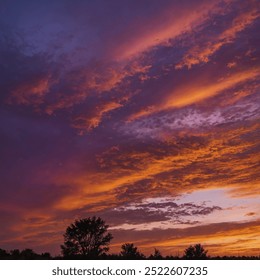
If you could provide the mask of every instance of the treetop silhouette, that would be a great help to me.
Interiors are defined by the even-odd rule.
[[[149,259],[159,260],[164,258],[163,257],[161,253],[158,249],[154,248],[154,253],[149,256]]]
[[[97,258],[109,250],[108,246],[113,237],[110,233],[107,233],[108,225],[100,217],[97,218],[95,217],[77,220],[68,227],[64,235],[64,245],[61,245],[62,253],[64,257],[76,257]]]
[[[137,247],[135,247],[133,243],[126,243],[121,246],[122,249],[120,254],[122,258],[127,259],[143,259],[144,257],[144,255],[143,254],[139,252]]]
[[[193,246],[189,246],[186,250],[185,248],[184,254],[184,258],[187,259],[206,259],[208,258],[207,253],[208,251],[204,249],[202,245],[201,244],[197,244]]]

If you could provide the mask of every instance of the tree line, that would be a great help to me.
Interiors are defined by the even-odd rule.
[[[185,249],[182,256],[163,256],[159,250],[155,248],[154,253],[149,256],[145,256],[133,243],[126,243],[122,245],[120,253],[116,254],[109,254],[109,244],[113,238],[112,234],[107,232],[109,226],[99,217],[94,217],[96,216],[83,219],[77,220],[69,226],[67,228],[64,235],[64,242],[61,246],[61,256],[52,257],[50,253],[47,252],[40,254],[35,253],[32,249],[25,249],[21,251],[17,249],[9,251],[0,248],[0,259],[31,260],[70,259],[112,259],[116,260],[120,259],[125,260],[130,260],[149,259],[153,260],[172,259],[186,259],[190,260],[207,259],[260,259],[260,256],[254,256],[250,257],[244,256],[238,257],[234,256],[214,257],[210,257],[207,250],[200,244],[191,245]]]

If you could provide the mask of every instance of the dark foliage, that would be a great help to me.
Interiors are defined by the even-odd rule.
[[[146,257],[141,253],[139,252],[137,247],[135,247],[133,243],[126,243],[122,245],[121,248],[122,249],[120,254],[123,259],[127,259],[131,260],[138,259],[143,259]]]
[[[108,246],[112,238],[113,238],[111,234],[107,232],[108,227],[105,223],[101,218],[92,217],[92,218],[77,220],[67,228],[64,237],[64,245],[61,245],[62,253],[65,258],[74,259],[97,259],[101,257],[105,253],[109,250]]]
[[[4,260],[48,260],[52,259],[52,256],[48,252],[40,254],[38,254],[31,249],[28,248],[21,251],[17,249],[12,250],[9,252],[5,250],[1,249],[0,250],[0,259]]]
[[[6,250],[0,248],[0,260],[4,260],[9,258],[10,255],[9,254]]]
[[[68,259],[61,256],[52,257],[48,252],[40,254],[35,253],[32,249],[25,249],[21,251],[16,249],[9,252],[5,250],[0,248],[0,260],[49,260],[54,259],[52,260],[57,260]],[[107,260],[112,260],[135,259],[152,259],[175,260],[186,259],[185,255],[181,258],[177,256],[173,256],[171,255],[163,257],[158,250],[155,249],[154,253],[149,256],[150,257],[145,257],[142,253],[138,252],[137,247],[132,246],[137,249],[132,251],[138,254],[130,254],[129,259],[125,253],[123,257],[121,253],[119,254],[101,254],[98,259]],[[213,257],[207,257],[207,259],[216,260],[260,260],[260,256],[217,256]],[[83,259],[78,257],[77,259]]]
[[[155,248],[154,249],[154,253],[149,256],[149,259],[154,260],[159,260],[163,259],[163,258],[159,250]]]
[[[184,252],[184,254],[183,258],[192,260],[191,259],[195,260],[206,259],[208,258],[207,253],[207,252],[203,247],[201,244],[197,244],[193,246],[189,246]]]

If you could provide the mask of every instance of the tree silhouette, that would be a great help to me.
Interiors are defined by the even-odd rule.
[[[113,237],[110,233],[107,233],[108,226],[101,218],[97,218],[95,217],[77,220],[67,228],[64,237],[64,245],[61,245],[62,253],[64,257],[76,257],[97,258],[103,253],[107,252],[109,249],[108,245]]]
[[[52,259],[52,257],[50,253],[48,252],[44,252],[46,253],[43,253],[40,255],[41,259],[48,259],[46,260]]]
[[[18,249],[13,249],[15,250],[11,250],[10,255],[11,253],[11,258],[15,260],[21,259],[20,258],[20,250]]]
[[[20,253],[20,259],[22,259],[33,260],[38,258],[38,255],[31,249],[28,248],[23,250]]]
[[[185,249],[183,258],[184,257],[186,259],[206,259],[208,258],[207,253],[208,251],[204,249],[202,245],[201,244],[197,244],[193,246],[190,246],[186,249]]]
[[[122,249],[120,254],[122,258],[127,259],[143,259],[144,257],[144,255],[138,251],[137,247],[135,247],[133,243],[126,243],[121,246]]]
[[[0,248],[0,260],[2,260],[6,259],[10,256],[6,250]]]
[[[160,251],[158,249],[154,248],[154,254],[152,254],[149,256],[149,260],[150,259],[158,260],[163,259],[162,255]]]

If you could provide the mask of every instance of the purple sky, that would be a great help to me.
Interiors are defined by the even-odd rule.
[[[38,252],[47,251],[58,255],[66,227],[76,219],[97,215],[106,220],[114,237],[110,250],[116,252],[124,242],[133,242],[147,255],[156,247],[166,254],[174,254],[188,245],[200,242],[209,248],[211,254],[260,254],[260,229],[259,154],[259,2],[254,0],[140,1],[100,1],[60,0],[54,1],[0,0],[0,179],[0,219],[2,227],[0,234],[0,248],[9,249],[30,247]]]

